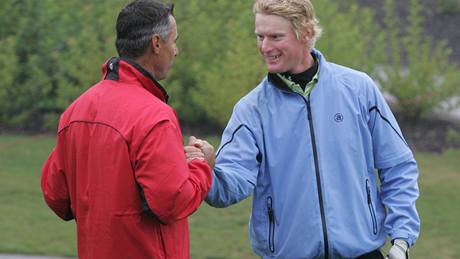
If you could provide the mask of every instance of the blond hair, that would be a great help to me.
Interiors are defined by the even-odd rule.
[[[254,14],[278,15],[288,20],[292,25],[297,38],[299,39],[303,33],[307,33],[310,37],[309,48],[313,48],[316,42],[322,34],[322,30],[316,17],[315,14],[314,8],[310,0],[256,0],[253,7]]]

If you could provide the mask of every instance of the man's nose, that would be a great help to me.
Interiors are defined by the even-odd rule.
[[[262,39],[259,44],[260,44],[260,48],[261,52],[266,52],[270,51],[271,45],[269,41],[265,38],[266,39]]]

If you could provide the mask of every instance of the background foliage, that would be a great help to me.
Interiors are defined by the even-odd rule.
[[[422,26],[423,18],[421,13],[424,7],[416,0],[410,0],[410,12],[407,18],[408,26],[403,30],[401,24],[395,17],[393,13],[394,9],[394,0],[385,0],[386,13],[385,24],[386,25],[385,36],[389,43],[388,49],[390,54],[383,64],[383,70],[377,78],[384,89],[398,99],[399,109],[403,111],[404,116],[417,120],[424,116],[442,103],[448,104],[454,107],[458,106],[458,100],[453,99],[447,102],[452,96],[458,96],[460,92],[459,84],[460,80],[460,72],[457,66],[448,62],[451,51],[447,46],[445,41],[434,41],[424,35]]]
[[[101,65],[109,58],[116,55],[114,44],[114,29],[117,13],[128,0],[69,0],[65,1],[47,0],[1,0],[0,8],[0,128],[20,129],[35,131],[55,129],[59,115],[76,97],[101,78]],[[352,1],[324,0],[314,2],[324,33],[317,44],[317,48],[323,52],[328,60],[367,72],[375,78],[382,88],[397,99],[404,114],[417,118],[446,102],[452,95],[458,95],[459,69],[448,61],[450,51],[445,42],[428,39],[422,32],[421,24],[423,20],[422,7],[417,0],[410,0],[409,26],[402,29],[394,11],[393,0],[386,0],[386,21],[383,25],[375,20],[373,11],[359,6]],[[179,56],[168,79],[164,83],[171,97],[171,105],[176,108],[184,125],[205,125],[218,131],[224,127],[235,103],[244,95],[258,84],[266,72],[258,53],[253,29],[252,1],[240,0],[231,1],[223,0],[173,0],[179,27]],[[458,103],[451,103],[454,108]]]

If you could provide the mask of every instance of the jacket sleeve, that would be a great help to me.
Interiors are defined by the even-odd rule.
[[[153,214],[158,217],[160,221],[166,224],[172,222],[185,218],[193,213],[199,206],[205,197],[210,188],[212,179],[210,166],[204,161],[196,159],[187,164],[180,130],[171,121],[167,120],[157,123],[145,138],[137,154],[135,170],[135,176],[145,196],[146,201]]]
[[[384,226],[386,231],[392,239],[399,238],[404,239],[409,245],[413,246],[419,235],[420,227],[420,222],[416,207],[416,201],[419,196],[418,181],[419,171],[416,162],[410,149],[404,138],[395,118],[386,102],[378,89],[374,86],[369,102],[368,113],[368,121],[371,132],[373,144],[375,166],[379,171],[382,202],[387,209],[387,215],[385,219]]]
[[[380,170],[381,188],[381,193],[382,201],[388,210],[384,225],[387,232],[392,240],[397,238],[406,240],[410,247],[414,245],[419,235],[420,227],[420,222],[416,207],[416,200],[419,195],[419,190],[416,182],[418,177],[418,170],[415,160],[411,159],[411,160],[396,165],[392,167],[386,168]]]
[[[251,127],[239,120],[235,109],[234,113],[222,135],[221,145],[217,154],[215,166],[213,172],[213,182],[212,187],[205,201],[213,207],[227,207],[244,199],[251,195],[255,187],[260,165],[260,152],[255,138],[254,131]]]
[[[50,208],[61,218],[65,220],[70,220],[74,218],[71,210],[70,195],[68,189],[66,180],[65,175],[58,157],[59,153],[57,146],[51,153],[49,157],[46,161],[42,169],[41,186],[45,201]]]

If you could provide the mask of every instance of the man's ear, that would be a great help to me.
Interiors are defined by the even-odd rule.
[[[151,45],[152,47],[153,53],[158,54],[160,53],[160,51],[162,44],[160,36],[158,34],[154,34],[152,37],[151,41]]]
[[[301,34],[301,39],[302,43],[309,43],[312,37],[312,33],[309,29],[308,31]]]

